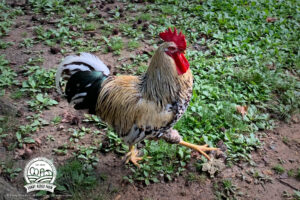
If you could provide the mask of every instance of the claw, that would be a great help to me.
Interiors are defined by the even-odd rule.
[[[130,161],[136,166],[139,168],[141,167],[139,165],[138,162],[139,161],[143,160],[143,157],[139,157],[137,156],[139,152],[137,151],[133,145],[131,147],[130,145],[130,150],[126,155],[126,159],[125,163],[127,164]]]
[[[184,141],[180,141],[180,143],[179,144],[193,149],[197,151],[207,158],[209,161],[210,159],[210,157],[204,152],[209,151],[220,151],[220,149],[218,148],[208,147],[208,144],[202,145],[197,145],[189,143]]]

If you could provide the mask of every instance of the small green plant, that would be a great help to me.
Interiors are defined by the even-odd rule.
[[[271,168],[278,174],[280,174],[284,173],[285,170],[283,166],[279,164],[276,165]]]
[[[111,52],[111,51],[115,53],[113,54],[119,55],[121,50],[124,48],[124,43],[121,37],[116,36],[114,37],[113,37],[109,39],[105,37],[102,37],[104,41],[105,41],[107,46],[106,51],[107,52]]]
[[[127,45],[128,45],[128,49],[131,51],[133,51],[137,49],[140,45],[138,41],[134,40],[130,40]]]
[[[46,141],[55,141],[55,137],[54,139],[53,135],[47,135],[46,139],[48,140]]]
[[[80,139],[84,137],[87,134],[85,133],[89,133],[92,131],[88,128],[86,128],[83,126],[78,129],[80,130],[76,129],[72,129],[71,127],[68,131],[73,133],[72,134],[70,140],[72,142],[78,143]]]
[[[91,169],[96,167],[99,161],[99,159],[93,154],[96,152],[97,148],[94,146],[89,146],[87,147],[78,145],[77,148],[78,149],[76,153],[74,153],[77,159],[81,160],[83,162],[85,170],[86,169],[91,170]]]
[[[13,160],[10,160],[6,161],[0,161],[0,175],[1,175],[7,179],[11,181],[12,180],[17,177],[22,170],[21,168],[16,168],[15,169]]]
[[[1,18],[0,25],[0,37],[7,35],[10,30],[10,28],[13,23],[13,21],[16,17],[17,16],[23,14],[22,10],[19,8],[13,8],[8,5],[5,1],[1,1],[0,4],[0,20]]]
[[[46,95],[45,93],[44,95],[40,93],[36,95],[35,99],[28,101],[27,102],[30,108],[31,108],[36,111],[38,111],[39,109],[39,111],[43,109],[48,108],[51,106],[58,104],[58,102],[48,97],[47,93]]]
[[[293,169],[289,170],[288,169],[287,173],[289,177],[294,177],[295,175],[295,173]]]
[[[0,142],[2,137],[2,139],[3,139],[7,137],[9,133],[15,132],[18,128],[18,124],[19,124],[18,120],[17,120],[15,115],[11,114],[7,114],[6,116],[0,117]]]
[[[6,42],[0,39],[0,49],[4,49],[8,48],[8,47],[13,45],[15,43],[11,42]]]
[[[42,118],[41,119],[39,114],[36,114],[32,116],[28,116],[27,119],[27,120],[31,121],[29,123],[25,125],[21,125],[16,132],[15,136],[16,140],[16,143],[11,145],[16,146],[20,147],[18,148],[23,148],[23,144],[26,144],[35,143],[35,141],[32,137],[31,134],[35,132],[40,128],[43,126],[49,125],[49,123],[43,119]]]
[[[295,193],[292,194],[286,191],[283,191],[282,197],[286,198],[284,199],[300,200],[300,192],[295,190],[293,192]]]
[[[35,32],[37,36],[37,39],[41,41],[44,41],[45,44],[49,46],[54,46],[58,43],[63,43],[61,44],[69,45],[72,43],[76,42],[75,36],[76,37],[80,36],[80,32],[70,31],[68,27],[62,26],[60,26],[56,29],[46,29],[46,30],[41,26],[39,26],[35,28]]]
[[[61,122],[62,118],[63,117],[57,116],[56,116],[52,119],[52,123],[55,124],[59,124]]]
[[[131,38],[135,38],[135,40],[144,38],[144,34],[139,30],[132,28],[133,27],[128,24],[120,24],[120,26],[119,27],[123,35],[127,36]]]
[[[248,174],[254,178],[254,184],[264,184],[268,182],[271,182],[272,180],[271,178],[260,171],[259,170],[249,169],[251,170],[247,171]]]
[[[29,48],[33,46],[35,42],[34,39],[30,38],[24,38],[23,40],[19,45],[19,47],[22,47]]]
[[[56,183],[57,187],[56,190],[60,193],[65,193],[73,195],[71,196],[73,197],[78,195],[79,193],[84,191],[88,189],[91,189],[96,186],[97,182],[97,179],[95,174],[93,170],[84,168],[84,163],[78,160],[69,160],[63,165],[58,167],[57,172]]]
[[[152,17],[152,15],[148,13],[143,13],[145,14],[142,14],[137,18],[143,21],[150,21]]]
[[[18,84],[18,80],[16,79],[17,75],[11,68],[9,65],[9,60],[8,62],[5,58],[5,55],[1,55],[0,58],[0,88],[2,88],[16,84]]]
[[[103,122],[101,120],[97,115],[84,114],[84,118],[85,117],[83,121],[83,122],[90,123],[94,123],[98,128],[103,129],[107,128],[107,125]]]
[[[3,138],[4,140],[8,135],[9,134],[5,134],[3,130],[2,126],[0,126],[0,143],[1,143]],[[2,125],[3,118],[0,118],[0,125]]]
[[[293,190],[295,191],[294,192],[293,196],[295,199],[296,200],[300,200],[300,191]]]
[[[53,153],[54,151],[56,155],[62,156],[67,154],[68,150],[68,146],[69,145],[65,144],[61,146],[60,145],[57,149],[53,149]]]
[[[285,143],[287,146],[289,144],[289,140],[288,137],[284,136],[282,139],[283,143]]]
[[[137,75],[141,75],[141,74],[145,73],[148,68],[148,66],[146,65],[143,65],[139,66],[136,72]]]
[[[114,151],[120,154],[125,154],[128,149],[128,148],[122,141],[120,137],[111,130],[109,130],[111,129],[107,130],[106,137],[107,137],[100,145],[100,150],[104,152]]]
[[[48,71],[39,67],[40,66],[32,66],[24,68],[28,71],[24,74],[28,76],[28,79],[22,82],[22,86],[21,91],[29,93],[31,95],[34,93],[46,91],[46,90],[54,87],[55,73],[56,71],[53,69]]]
[[[29,68],[25,70],[28,70],[29,73],[38,73],[36,74],[40,73],[38,71],[39,69],[37,65],[39,64],[43,64],[44,60],[44,58],[40,55],[35,57],[30,57],[27,62],[26,65],[31,66],[33,67],[27,67]],[[48,72],[44,72],[45,74]]]
[[[186,175],[186,176],[185,178],[187,182],[195,182],[204,183],[207,178],[207,176],[203,174],[201,175],[190,172]]]
[[[97,29],[98,24],[94,23],[84,23],[82,26],[82,30],[85,31],[93,31]]]
[[[149,141],[145,140],[145,146],[143,159],[144,163],[142,161],[140,164],[140,168],[138,169],[135,167],[130,168],[134,173],[133,175],[125,176],[124,179],[130,182],[137,181],[141,182],[147,185],[151,183],[155,183],[160,181],[159,178],[167,182],[172,180],[181,174],[185,171],[186,164],[190,159],[190,150],[185,148],[179,147],[179,148],[174,145],[167,144],[165,141]],[[158,177],[158,173],[160,174]]]
[[[17,90],[11,93],[10,97],[13,99],[20,99],[25,96],[25,92],[20,89],[17,89]]]
[[[299,181],[300,179],[300,168],[298,168],[296,173],[296,177]]]
[[[239,188],[235,185],[233,184],[231,180],[227,179],[225,179],[225,180],[214,183],[213,187],[214,187],[216,199],[220,200],[225,199],[238,199],[238,197],[240,194],[238,192]]]

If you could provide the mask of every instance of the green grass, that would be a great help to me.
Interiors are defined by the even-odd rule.
[[[12,180],[16,178],[22,170],[21,168],[18,168],[14,166],[14,161],[12,160],[0,160],[0,163],[1,173],[0,173],[5,179]]]
[[[152,19],[159,23],[149,27],[147,32],[153,37],[170,25],[174,26],[186,33],[189,46],[187,56],[194,74],[194,86],[193,97],[187,112],[176,126],[185,140],[199,144],[207,143],[213,146],[221,140],[225,143],[228,149],[228,162],[251,159],[249,152],[259,147],[260,143],[255,133],[260,130],[273,128],[273,120],[270,115],[278,119],[289,119],[292,114],[299,112],[300,103],[299,62],[299,33],[292,28],[297,25],[299,4],[295,1],[280,2],[272,1],[204,1],[201,5],[193,1],[187,2],[170,1],[169,9],[163,10],[164,14],[169,16],[168,20],[163,21],[159,16]],[[164,153],[164,159],[153,159],[141,167],[140,177],[144,177],[142,172],[147,170],[147,165],[155,165],[151,167],[154,175],[158,170],[154,167],[164,166],[161,173],[168,174],[167,166],[171,163],[176,169],[171,169],[172,173],[180,171],[180,167],[175,165],[179,158],[171,157],[184,148],[178,147],[172,152]],[[168,5],[162,1],[156,1],[156,4],[149,4],[144,8],[140,8],[140,12],[156,9],[163,9]],[[249,105],[248,114],[243,117],[236,111],[236,105]],[[152,145],[147,145],[145,150],[152,156],[159,158],[151,149],[156,144],[154,141]],[[267,17],[275,17],[279,20],[272,23],[266,22]],[[195,50],[193,46],[200,47],[204,50]],[[162,143],[159,148],[163,149],[166,144]]]
[[[285,172],[285,170],[283,166],[279,164],[276,165],[271,168],[278,174],[281,174]]]
[[[148,54],[136,55],[135,49],[150,46],[156,48],[159,40],[158,34],[168,27],[176,27],[185,33],[188,43],[187,55],[194,77],[194,85],[193,96],[188,110],[175,127],[186,141],[214,146],[220,141],[224,142],[228,149],[226,163],[231,164],[242,160],[251,161],[250,151],[260,147],[260,141],[256,133],[274,127],[274,120],[289,120],[292,114],[299,113],[300,101],[300,84],[299,79],[300,71],[298,22],[300,21],[299,2],[295,0],[284,1],[266,0],[241,1],[233,0],[226,1],[216,0],[199,1],[157,0],[153,3],[139,4],[126,3],[123,9],[132,14],[121,19],[117,11],[112,10],[113,16],[98,17],[99,8],[91,6],[93,1],[29,0],[32,11],[40,16],[39,20],[54,21],[49,27],[39,24],[34,27],[34,41],[25,35],[20,45],[29,49],[34,48],[35,42],[51,46],[60,46],[62,54],[73,54],[84,51],[111,52],[120,59],[115,65],[121,71],[128,74],[142,74],[150,58]],[[43,54],[38,58],[32,58],[23,68],[27,77],[19,83],[16,72],[12,70],[9,63],[4,56],[0,56],[0,91],[3,96],[7,87],[15,87],[11,97],[16,99],[27,98],[28,104],[35,113],[42,112],[54,103],[50,91],[53,90],[55,69],[47,70],[40,67],[43,62]],[[141,169],[129,165],[133,173],[124,177],[130,182],[136,181],[148,184],[162,181],[170,181],[184,172],[186,164],[191,160],[190,149],[169,144],[163,141],[145,141],[144,155],[153,157],[141,163]],[[126,149],[119,138],[98,120],[92,118],[87,121],[96,123],[101,130],[107,132],[109,144],[87,148],[80,146],[75,156],[86,159],[89,165],[95,165],[97,150],[112,151],[124,155]],[[0,8],[0,49],[8,48],[11,44],[2,40],[9,32],[16,16],[23,13],[17,8],[13,9],[1,1]],[[27,125],[20,127],[16,136],[18,146],[30,141],[31,135],[40,125],[34,125],[35,119],[30,119]],[[243,117],[236,110],[237,105],[248,105],[248,113]],[[130,63],[123,63],[122,51],[130,51]],[[73,140],[80,138],[80,131],[72,136]],[[97,32],[96,37],[84,32],[93,31]],[[117,36],[111,35],[116,28],[119,32]],[[269,17],[277,18],[274,22],[268,22]],[[195,166],[200,166],[204,161],[198,160]],[[138,19],[142,20],[142,24],[136,25]],[[145,23],[150,25],[143,29]]]
[[[93,171],[84,169],[83,164],[81,161],[77,160],[70,160],[65,163],[65,164],[58,167],[56,181],[55,180],[56,189],[55,187],[56,193],[54,194],[61,194],[68,195],[74,199],[78,199],[82,198],[81,193],[87,190],[91,191],[90,190],[97,185],[97,178],[94,172]],[[46,192],[45,191],[41,191],[37,193],[38,196],[42,196],[46,194]]]
[[[114,37],[113,37],[109,39],[105,37],[103,37],[103,40],[105,41],[107,48],[106,46],[106,51],[104,52],[112,52],[116,55],[120,55],[120,51],[124,48],[124,43],[121,37],[116,36]]]
[[[300,168],[298,168],[296,172],[296,177],[299,181],[300,179]]]
[[[1,55],[0,58],[0,88],[5,88],[12,85],[17,84],[18,82],[16,79],[17,74],[9,67],[9,60],[8,62],[5,58],[5,55]]]
[[[13,24],[13,20],[18,16],[23,14],[22,10],[19,8],[12,8],[5,3],[5,1],[0,1],[0,38],[7,35],[10,30],[10,29]],[[1,42],[0,41],[1,45],[0,44],[1,48],[3,47],[3,43]]]
[[[232,182],[230,179],[224,179],[224,180],[214,183],[214,190],[215,198],[218,200],[227,199],[231,199],[235,200],[236,199],[240,199],[237,197],[241,195],[242,194],[238,193],[239,188],[234,184]]]
[[[132,51],[133,51],[139,47],[140,47],[140,45],[138,41],[134,40],[130,40],[127,45],[129,50]]]

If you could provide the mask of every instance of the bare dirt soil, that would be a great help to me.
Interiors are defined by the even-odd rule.
[[[129,184],[123,181],[123,176],[130,173],[124,164],[120,156],[110,153],[106,155],[99,154],[100,161],[97,167],[97,172],[100,177],[104,173],[108,178],[89,194],[89,197],[99,196],[99,191],[103,191],[104,194],[113,190],[117,191],[111,196],[106,196],[105,199],[122,199],[126,200],[139,199],[144,199],[163,200],[172,199],[176,200],[183,199],[189,200],[198,199],[216,199],[215,193],[222,190],[216,188],[216,184],[225,179],[231,180],[233,184],[237,186],[236,190],[232,191],[236,199],[263,200],[272,200],[289,199],[282,196],[286,192],[293,195],[294,190],[300,190],[300,184],[298,179],[288,176],[287,171],[298,168],[300,163],[300,125],[297,118],[297,122],[287,124],[282,122],[278,124],[278,128],[267,132],[263,140],[264,144],[258,151],[251,154],[254,162],[252,165],[248,163],[242,163],[234,165],[225,169],[214,178],[209,178],[205,176],[195,181],[189,181],[185,176],[181,176],[172,182],[159,183],[148,186],[137,184]],[[44,143],[40,148],[35,151],[32,157],[41,156],[50,156],[52,147]],[[19,189],[22,198],[25,193],[21,174],[14,183],[5,182],[11,187]],[[284,174],[278,174],[272,169],[277,163],[281,163],[285,170]],[[30,158],[16,160],[18,166],[23,167]],[[66,159],[65,157],[53,156],[56,165]],[[1,146],[1,158],[11,156]],[[0,191],[8,196],[12,192],[8,190]],[[287,141],[283,142],[284,137],[290,138]],[[195,169],[191,168],[188,172],[195,172]],[[56,141],[64,141],[63,137],[60,139]]]
[[[191,181],[186,177],[189,172],[197,173],[194,167],[187,169],[186,174],[179,177],[171,182],[167,182],[151,184],[147,186],[135,183],[131,184],[123,181],[123,176],[130,174],[131,172],[124,164],[121,156],[111,153],[106,154],[98,153],[99,162],[96,171],[99,176],[106,174],[106,179],[96,188],[87,194],[88,198],[101,199],[111,199],[130,200],[137,199],[168,200],[166,199],[183,200],[216,199],[217,194],[221,195],[221,199],[225,199],[226,194],[229,193],[232,199],[267,200],[293,199],[293,197],[284,197],[284,194],[292,194],[296,190],[300,190],[300,182],[294,176],[290,176],[287,172],[299,168],[300,164],[300,117],[295,115],[290,123],[279,122],[274,130],[268,131],[262,134],[261,140],[264,144],[257,151],[252,153],[253,162],[238,163],[226,168],[215,177],[211,178],[199,175],[198,179]],[[4,41],[11,41],[15,44],[5,49],[0,51],[0,53],[6,55],[6,59],[10,61],[12,68],[22,77],[23,73],[20,67],[36,54],[42,53],[44,58],[43,67],[47,69],[51,68],[55,68],[64,56],[61,53],[55,54],[50,53],[50,49],[47,45],[39,44],[26,50],[18,47],[19,42],[23,39],[22,33],[26,32],[28,37],[33,35],[32,26],[36,23],[31,20],[32,16],[30,14],[19,17],[8,36],[4,38]],[[24,169],[25,165],[32,157],[45,156],[53,159],[56,166],[60,165],[70,157],[71,153],[64,155],[57,155],[53,153],[53,148],[58,148],[68,141],[70,137],[65,129],[79,125],[72,125],[70,121],[57,125],[51,125],[43,127],[36,132],[34,138],[41,140],[41,144],[37,147],[33,148],[33,153],[24,157],[18,157],[16,151],[8,151],[7,146],[10,141],[0,143],[0,157],[4,160],[14,160],[14,166]],[[16,179],[9,181],[5,178],[1,178],[0,182],[8,187],[0,187],[0,199],[27,199],[30,197],[25,196],[24,182],[22,173],[21,172]],[[78,117],[80,122],[83,118],[84,112],[75,110],[67,104],[65,100],[61,99],[59,105],[45,111],[41,114],[41,118],[50,121],[56,116],[63,116],[67,113]],[[12,123],[17,124],[21,124],[26,121],[26,117],[33,114],[24,106],[27,98],[22,98],[14,101],[14,106],[19,113],[19,117],[15,117]],[[78,142],[82,145],[94,143],[102,139],[104,133],[98,137],[92,135]],[[117,58],[110,53],[105,55],[99,55],[104,62],[113,66]],[[231,180],[236,187],[226,190],[220,185],[223,180]],[[282,165],[285,170],[281,175],[272,169],[278,164]],[[7,90],[5,96],[1,98],[6,100],[10,105],[10,90]],[[52,135],[55,139],[55,143],[47,140],[47,135]],[[18,194],[16,197],[10,197],[11,193]],[[76,147],[68,147],[70,152]],[[54,90],[52,96],[58,96]],[[11,186],[13,189],[6,189]],[[1,115],[7,115],[2,112]],[[110,196],[105,193],[111,194]]]

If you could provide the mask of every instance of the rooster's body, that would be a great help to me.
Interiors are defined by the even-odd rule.
[[[166,42],[159,47],[151,60],[150,66],[145,74],[141,76],[125,76],[127,75],[113,76],[109,75],[109,70],[98,58],[90,54],[84,53],[79,56],[69,56],[62,62],[58,70],[56,80],[58,90],[61,91],[60,82],[61,77],[68,79],[66,87],[65,93],[69,102],[73,102],[76,109],[87,109],[92,113],[97,114],[100,118],[111,126],[125,142],[131,146],[129,156],[131,161],[137,165],[137,161],[140,160],[134,150],[133,145],[146,138],[163,138],[167,141],[173,143],[178,143],[196,149],[208,157],[203,151],[215,149],[183,142],[177,131],[173,130],[172,126],[178,121],[185,111],[189,103],[192,93],[193,78],[188,63],[183,54],[186,45],[184,37],[181,33],[178,36],[176,30],[173,34],[170,29],[160,35]]]

